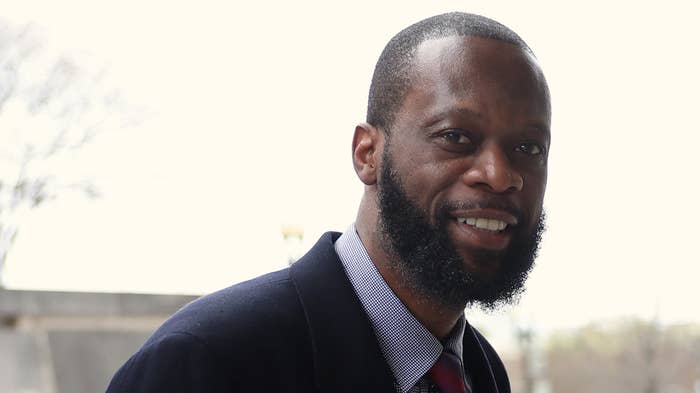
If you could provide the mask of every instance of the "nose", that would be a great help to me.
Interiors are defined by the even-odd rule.
[[[523,177],[512,166],[508,156],[501,147],[495,144],[484,144],[478,151],[470,168],[466,170],[463,176],[464,182],[471,187],[483,188],[489,191],[497,193],[503,193],[521,191],[523,187],[524,183]]]

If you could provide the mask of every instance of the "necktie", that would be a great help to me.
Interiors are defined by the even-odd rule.
[[[461,363],[457,356],[449,352],[445,351],[441,355],[437,361],[428,372],[429,377],[440,389],[441,393],[472,393],[466,388],[465,380]]]

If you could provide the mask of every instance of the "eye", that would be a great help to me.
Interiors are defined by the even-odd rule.
[[[528,155],[532,155],[534,156],[543,154],[544,150],[544,149],[541,144],[530,142],[524,142],[526,143],[522,143],[516,147],[516,151],[524,153]]]
[[[476,148],[477,143],[470,135],[467,131],[460,129],[448,129],[435,136],[436,140],[441,148],[449,152],[461,154],[472,153]]]
[[[454,144],[464,145],[472,143],[472,140],[466,135],[462,132],[455,130],[451,131],[447,131],[440,136],[447,142]]]

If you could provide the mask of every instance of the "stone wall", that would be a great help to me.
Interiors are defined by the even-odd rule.
[[[0,393],[90,393],[103,392],[116,369],[134,353],[151,333],[156,328],[170,315],[185,304],[197,298],[192,296],[56,292],[6,290],[0,289]]]

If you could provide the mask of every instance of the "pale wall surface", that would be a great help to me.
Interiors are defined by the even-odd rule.
[[[113,373],[143,342],[160,323],[183,305],[196,298],[192,296],[54,292],[0,290],[0,393],[92,393],[104,391]]]

